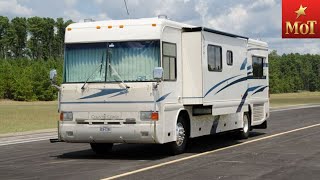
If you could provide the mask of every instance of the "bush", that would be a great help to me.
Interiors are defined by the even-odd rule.
[[[63,62],[61,59],[57,60],[46,60],[48,61],[41,60],[19,59],[10,59],[8,60],[0,60],[0,98],[3,99],[9,99],[21,101],[33,101],[37,100],[44,101],[51,101],[57,99],[57,90],[51,86],[49,79],[49,71],[52,69],[57,69],[58,73],[58,83],[61,83],[62,75],[62,66]]]

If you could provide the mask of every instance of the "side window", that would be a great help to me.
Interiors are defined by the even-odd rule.
[[[210,45],[209,44],[207,49],[208,57],[208,70],[211,71],[218,71],[218,72],[222,71],[222,48],[218,46]]]
[[[163,50],[163,62],[164,76],[164,80],[168,80],[171,81],[176,80],[176,59],[177,55],[176,54],[176,44],[172,43],[163,42],[162,46]]]
[[[226,55],[227,61],[227,65],[228,65],[232,66],[233,64],[233,52],[229,50],[228,50]]]
[[[253,72],[253,78],[257,78],[257,79],[265,77],[263,75],[263,64],[264,58],[262,57],[253,56],[252,58]]]

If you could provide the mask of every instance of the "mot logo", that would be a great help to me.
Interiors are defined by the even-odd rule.
[[[320,0],[282,0],[282,37],[285,38],[320,38],[320,27],[318,23],[320,23]]]

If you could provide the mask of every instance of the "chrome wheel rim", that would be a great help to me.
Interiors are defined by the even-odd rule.
[[[247,116],[245,115],[243,119],[243,132],[246,133],[248,132],[249,128],[249,124]]]
[[[176,142],[178,146],[181,146],[183,144],[185,137],[185,130],[182,124],[183,123],[178,122],[176,128]]]

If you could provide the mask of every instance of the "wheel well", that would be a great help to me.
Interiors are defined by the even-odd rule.
[[[251,122],[252,115],[252,112],[251,107],[252,106],[248,105],[248,112],[247,112],[249,116]]]
[[[250,104],[248,106],[248,112],[246,112],[248,115],[249,120],[250,124],[250,130],[252,130],[252,112]]]
[[[186,132],[188,132],[188,136],[190,136],[191,132],[190,133],[191,129],[191,125],[190,122],[191,124],[189,114],[186,110],[181,110],[178,117],[183,117],[184,121],[186,122],[188,131]]]

